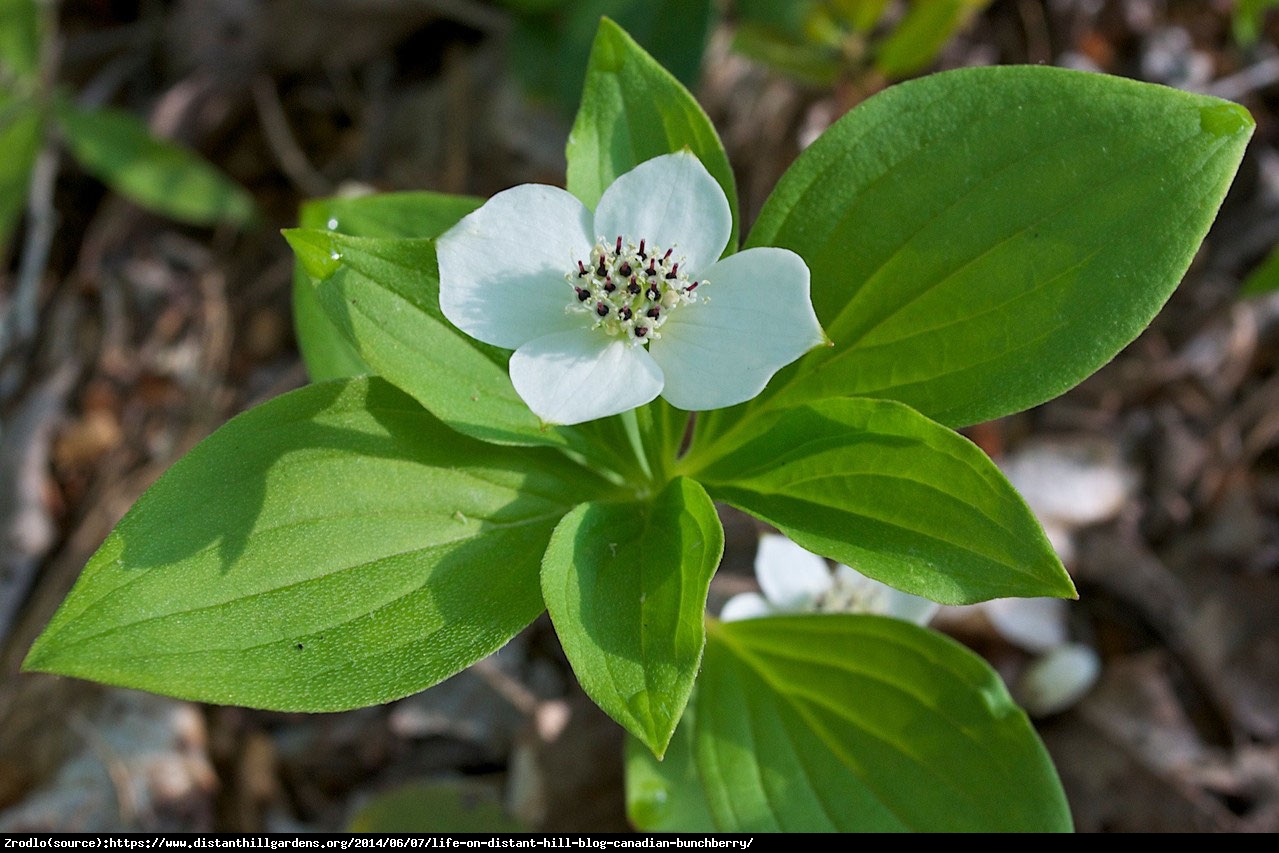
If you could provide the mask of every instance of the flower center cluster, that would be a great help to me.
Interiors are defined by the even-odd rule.
[[[659,329],[678,306],[697,301],[696,289],[707,281],[689,281],[688,275],[680,269],[685,259],[673,259],[673,250],[647,244],[642,238],[637,245],[618,236],[611,246],[601,237],[592,250],[589,259],[577,261],[577,269],[564,276],[574,291],[568,310],[593,316],[593,326],[615,336],[624,336],[634,344],[644,344],[660,336]]]
[[[855,584],[844,584],[837,576],[829,589],[818,596],[813,605],[813,611],[821,613],[883,613],[887,610],[882,589]]]

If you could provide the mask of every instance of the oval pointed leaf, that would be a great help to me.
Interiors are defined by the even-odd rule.
[[[381,376],[413,396],[453,428],[484,440],[507,444],[541,444],[567,446],[572,429],[544,427],[514,390],[506,369],[509,353],[471,339],[446,320],[439,307],[439,283],[434,241],[425,239],[382,239],[351,237],[332,231],[295,229],[284,232],[307,274],[314,281],[320,303],[331,322],[352,345],[358,357]]]
[[[1069,831],[1072,823],[1065,797],[1046,750],[994,671],[981,659],[949,638],[902,620],[868,615],[807,615],[718,623],[710,634],[692,720],[696,768],[712,815],[721,831]]]
[[[1221,100],[1113,77],[1046,67],[997,67],[955,70],[893,87],[852,110],[803,153],[778,183],[747,243],[788,247],[803,256],[811,269],[813,305],[835,348],[817,352],[777,376],[766,391],[779,406],[837,395],[893,398],[953,427],[985,420],[1033,406],[1068,389],[1109,360],[1147,325],[1184,273],[1212,221],[1239,163],[1254,124],[1244,108]]]
[[[543,596],[561,642],[583,689],[598,705],[660,756],[665,750],[692,689],[704,644],[704,613],[709,584],[723,551],[723,532],[713,505],[699,484],[678,477],[650,501],[635,503],[583,503],[560,522],[546,551],[542,572]]]
[[[183,222],[206,225],[221,222],[246,225],[256,217],[252,196],[192,150],[152,136],[144,124],[127,112],[109,109],[83,109],[68,101],[61,100],[56,103],[58,119],[73,154],[85,169],[119,193],[148,209]]]
[[[722,187],[734,217],[728,251],[735,249],[738,238],[738,205],[733,172],[715,129],[693,96],[616,24],[606,18],[601,20],[592,50],[581,102],[567,145],[567,188],[593,210],[604,190],[622,174],[651,158],[689,148]]]
[[[694,474],[714,496],[774,525],[803,547],[846,564],[893,587],[943,603],[956,604],[1010,596],[1075,596],[1073,584],[1030,509],[987,456],[968,440],[894,401],[834,398],[785,411],[768,427]]]
[[[388,383],[375,378],[310,385],[238,416],[191,451],[142,496],[101,546],[27,658],[25,667],[203,701],[298,711],[338,710],[387,701],[429,687],[500,647],[542,611],[538,579],[540,556],[558,519],[570,508],[561,495],[600,494],[605,485],[552,450],[498,448],[453,432]]]
[[[299,220],[300,228],[325,229],[352,236],[388,238],[435,238],[481,204],[482,199],[428,192],[402,192],[350,197],[334,197],[311,200],[302,205]],[[294,324],[299,347],[311,379],[317,381],[368,374],[375,372],[365,364],[345,337],[328,318],[300,261],[295,270],[293,293]]]

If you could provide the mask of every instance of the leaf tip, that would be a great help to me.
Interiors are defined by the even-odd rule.
[[[331,277],[340,266],[341,255],[334,245],[332,235],[328,232],[312,229],[294,228],[280,231],[289,244],[306,274],[315,281],[323,281]]]
[[[1255,122],[1249,111],[1241,105],[1227,101],[1217,101],[1199,108],[1200,128],[1205,132],[1217,137],[1228,137],[1237,135],[1242,132],[1250,136],[1255,128]]]

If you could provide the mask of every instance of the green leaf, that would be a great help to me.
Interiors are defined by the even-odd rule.
[[[838,396],[895,398],[950,426],[966,425],[1021,410],[1064,392],[1102,365],[1144,328],[1183,276],[1230,183],[1254,124],[1244,108],[1217,99],[1123,79],[1046,67],[993,67],[956,70],[896,86],[867,101],[835,124],[794,162],[764,206],[747,244],[786,246],[803,256],[811,269],[813,305],[835,348],[817,351],[777,375],[754,408]],[[720,430],[742,414],[741,409],[717,418]]]
[[[784,33],[743,20],[735,29],[732,44],[733,50],[753,60],[808,84],[823,87],[831,85],[838,77],[843,65],[838,46],[787,38]]]
[[[40,28],[36,0],[0,0],[0,83],[4,83],[6,74],[19,78],[34,76],[39,60]]]
[[[831,399],[785,411],[759,433],[741,431],[746,437],[699,470],[699,457],[686,458],[684,471],[705,484],[711,495],[771,523],[803,547],[846,564],[895,588],[953,605],[1000,597],[1075,596],[1075,588],[1031,511],[993,463],[971,442],[897,402],[862,399]]]
[[[693,739],[694,698],[685,711],[663,758],[657,759],[649,749],[633,736],[627,736],[625,750],[625,779],[627,815],[633,826],[644,832],[715,832],[717,828],[710,812],[694,759]]]
[[[351,818],[347,831],[353,833],[503,833],[528,832],[528,828],[507,815],[494,788],[477,781],[461,779],[426,783],[411,783],[377,794]]]
[[[383,377],[412,395],[437,417],[468,435],[499,443],[569,445],[570,428],[544,428],[512,387],[506,367],[509,353],[478,342],[458,330],[444,318],[439,307],[437,263],[434,240],[360,238],[329,231],[295,229],[284,232],[305,271],[316,283],[318,298],[331,323],[349,340],[360,359]]]
[[[869,615],[810,615],[767,618],[719,624],[710,632],[692,719],[695,762],[711,813],[720,831],[1068,831],[1072,824],[1063,791],[1047,754],[1026,717],[987,664],[954,641],[904,621]]]
[[[1236,0],[1231,21],[1233,35],[1236,42],[1243,47],[1253,47],[1259,40],[1263,31],[1267,14],[1279,6],[1279,0]]]
[[[326,229],[353,236],[388,238],[395,237],[437,237],[482,203],[482,199],[427,192],[403,192],[350,197],[333,197],[307,201],[301,208],[300,227],[311,229]],[[299,347],[313,382],[372,373],[343,334],[328,318],[309,278],[299,261],[295,270],[293,293],[294,321]]]
[[[255,208],[251,196],[209,163],[191,150],[152,136],[144,124],[127,112],[110,109],[84,110],[66,99],[56,103],[56,113],[72,153],[85,169],[125,197],[150,210],[182,222],[205,225],[223,222],[244,225],[255,220]]]
[[[332,711],[383,702],[427,688],[499,648],[542,611],[538,575],[541,554],[570,501],[603,493],[604,484],[554,451],[502,448],[468,439],[439,423],[410,398],[378,378],[309,385],[238,416],[192,450],[146,492],[111,533],[32,649],[24,667],[197,700],[294,711]]]
[[[1270,252],[1270,253],[1248,276],[1243,283],[1241,290],[1241,296],[1253,296],[1279,290],[1279,245]]]
[[[713,505],[697,482],[678,477],[650,501],[623,503],[584,503],[565,516],[553,534],[541,568],[543,597],[566,654],[583,689],[601,708],[661,757],[690,696],[705,641],[704,614],[709,584],[723,551],[723,532]]]
[[[712,0],[575,0],[559,3],[545,14],[526,14],[517,18],[512,34],[510,56],[513,72],[531,92],[554,98],[570,111],[576,106],[581,94],[592,41],[602,16],[607,16],[616,21],[666,69],[684,84],[691,85],[697,81],[712,19]]]
[[[738,203],[732,169],[713,125],[691,94],[614,22],[601,19],[592,51],[580,107],[567,144],[567,189],[593,209],[605,189],[619,176],[653,157],[689,148],[723,188],[734,216],[728,252],[736,248],[738,236]]]
[[[875,63],[878,70],[888,78],[896,79],[916,74],[931,65],[948,40],[989,4],[990,0],[927,0],[911,3],[906,14],[893,32],[880,45],[876,54]]]
[[[0,159],[0,260],[7,257],[7,247],[12,231],[25,207],[29,189],[31,171],[40,143],[40,121],[38,113],[31,104],[7,96],[0,91],[0,151],[3,155]]]

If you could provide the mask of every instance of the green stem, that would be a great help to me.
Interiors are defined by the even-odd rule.
[[[640,409],[633,409],[622,413],[620,417],[627,437],[640,468],[650,483],[654,481],[653,471],[650,465],[647,449],[645,445],[643,432],[640,426],[637,413]]]

